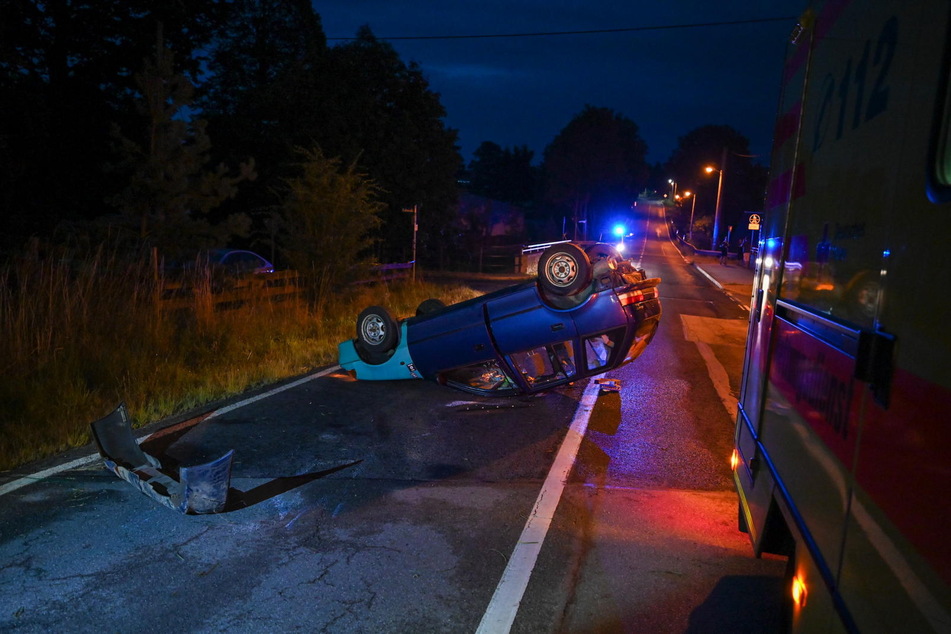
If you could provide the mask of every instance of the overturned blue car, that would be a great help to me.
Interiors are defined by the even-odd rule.
[[[357,320],[356,337],[338,344],[339,365],[359,380],[427,379],[469,392],[485,395],[511,395],[533,393],[606,372],[636,359],[654,337],[662,313],[657,288],[660,278],[650,278],[609,245],[565,242],[550,245],[538,259],[538,278],[447,307],[434,298],[423,302],[414,316],[398,321],[383,307],[371,306],[362,311]]]

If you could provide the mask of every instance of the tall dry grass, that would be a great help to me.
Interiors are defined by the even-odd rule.
[[[337,342],[353,336],[355,317],[368,304],[385,304],[398,316],[409,316],[423,298],[438,297],[449,303],[477,295],[465,287],[444,288],[416,281],[320,293],[304,288],[300,300],[251,302],[233,310],[215,310],[208,285],[197,285],[192,305],[182,311],[163,310],[158,299],[156,269],[147,257],[131,259],[100,251],[77,262],[64,257],[30,253],[0,270],[0,471],[90,442],[89,423],[109,412],[119,401],[125,401],[134,420],[141,424],[157,420],[335,362]]]

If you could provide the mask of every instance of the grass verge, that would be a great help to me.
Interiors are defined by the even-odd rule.
[[[368,304],[384,304],[398,317],[412,315],[421,300],[435,296],[450,304],[479,294],[462,285],[438,285],[408,281],[347,289],[316,300],[316,290],[304,288],[299,298],[285,301],[256,300],[231,310],[215,310],[207,287],[195,289],[190,306],[173,312],[161,309],[155,279],[148,261],[130,263],[101,253],[79,264],[50,258],[21,259],[0,271],[0,472],[90,442],[89,423],[105,415],[123,400],[139,425],[158,420],[335,362],[337,342],[353,337],[357,314]]]

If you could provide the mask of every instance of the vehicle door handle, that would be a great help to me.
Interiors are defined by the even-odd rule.
[[[874,401],[886,410],[889,406],[890,394],[890,387],[893,373],[894,361],[895,336],[881,331],[864,331],[860,332],[856,357],[855,378],[869,383]]]

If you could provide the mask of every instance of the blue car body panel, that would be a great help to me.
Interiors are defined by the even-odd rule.
[[[386,380],[419,379],[423,377],[416,369],[406,344],[407,338],[407,325],[405,321],[401,326],[400,341],[391,357],[381,364],[369,364],[362,361],[355,347],[353,339],[342,342],[338,345],[338,361],[343,369],[354,372],[356,378],[362,380]]]
[[[554,341],[573,339],[577,333],[570,311],[553,309],[542,302],[535,285],[531,283],[505,296],[486,303],[491,332],[499,352],[505,354],[538,347]]]
[[[439,371],[446,367],[446,359],[452,359],[454,365],[465,365],[495,357],[494,348],[485,319],[484,310],[485,303],[483,298],[475,298],[429,315],[407,319],[404,323],[408,324],[407,343],[411,355],[418,371],[427,379],[434,379]]]

